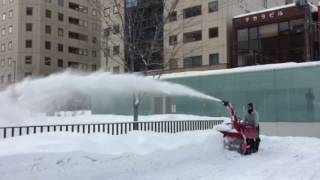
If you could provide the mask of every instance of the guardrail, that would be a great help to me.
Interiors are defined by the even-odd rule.
[[[44,133],[55,132],[68,132],[88,134],[93,133],[106,133],[114,135],[126,134],[131,131],[152,131],[160,133],[176,133],[185,131],[204,130],[211,129],[215,126],[223,123],[223,120],[192,120],[188,121],[164,121],[142,122],[126,122],[116,123],[78,124],[71,124],[49,125],[41,125],[6,127],[0,127],[0,138],[6,138],[27,135]]]

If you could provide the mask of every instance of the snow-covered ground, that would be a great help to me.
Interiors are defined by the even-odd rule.
[[[111,136],[103,134],[86,135],[76,134],[48,134],[28,136],[4,140],[0,140],[0,180],[7,180],[107,180],[112,179],[125,180],[142,179],[159,180],[189,180],[193,179],[200,180],[281,180],[320,180],[320,140],[315,138],[273,137],[262,136],[261,150],[257,153],[249,156],[242,156],[234,152],[223,150],[221,134],[214,130],[206,131],[186,132],[172,135],[168,134],[158,134],[150,132],[137,132],[121,136]]]

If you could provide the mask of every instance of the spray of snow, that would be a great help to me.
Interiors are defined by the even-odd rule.
[[[47,112],[54,108],[62,105],[70,100],[77,101],[80,96],[105,98],[110,97],[128,98],[128,103],[131,102],[132,95],[137,93],[152,96],[187,96],[211,100],[220,102],[220,100],[182,85],[156,80],[138,75],[126,74],[115,75],[104,72],[98,72],[90,74],[87,74],[76,72],[67,71],[62,73],[54,74],[44,78],[34,79],[28,79],[22,82],[9,87],[4,91],[0,93],[0,103],[1,107],[0,114],[0,121],[6,121],[10,120],[12,122],[16,120],[20,121],[27,118],[25,116],[30,116],[30,112]]]

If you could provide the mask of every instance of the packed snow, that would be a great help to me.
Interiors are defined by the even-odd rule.
[[[279,137],[272,137],[262,136],[261,148],[258,153],[248,156],[243,156],[235,152],[231,152],[223,149],[221,134],[214,130],[209,131],[198,131],[175,134],[158,134],[150,132],[134,132],[128,135],[116,136],[111,136],[104,134],[95,134],[87,135],[62,133],[58,134],[51,134],[35,135],[3,140],[0,140],[0,179],[7,180],[57,180],[129,180],[136,179],[165,180],[194,180],[262,180],[316,180],[320,178],[320,140],[315,138]]]

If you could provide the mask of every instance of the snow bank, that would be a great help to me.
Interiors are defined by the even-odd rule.
[[[21,179],[26,180],[89,180],[130,180],[134,179],[145,180],[178,180],[212,180],[216,179],[231,180],[313,180],[320,179],[320,140],[316,138],[276,137],[262,136],[261,148],[259,152],[250,156],[242,156],[236,153],[224,150],[222,144],[222,135],[215,130],[207,131],[186,132],[173,135],[167,134],[143,133],[134,133],[127,136],[110,136],[102,134],[94,135],[61,134],[55,135],[51,134],[35,136],[29,136],[12,139],[0,140],[0,179],[9,180]]]
[[[117,115],[91,115],[86,114],[70,117],[59,117],[51,116],[53,117],[47,116],[35,116],[24,121],[19,122],[13,121],[14,122],[5,121],[7,122],[0,121],[0,126],[21,126],[26,125],[30,126],[35,125],[45,125],[76,124],[91,123],[95,123],[122,122],[133,122],[133,116]],[[217,117],[199,116],[195,115],[173,114],[161,114],[159,115],[153,115],[139,116],[139,121],[171,121],[194,120],[230,120],[226,117]]]

